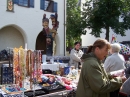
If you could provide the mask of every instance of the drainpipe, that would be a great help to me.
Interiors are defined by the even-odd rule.
[[[66,5],[65,7],[66,2],[65,1],[67,0],[64,0],[64,57],[66,54],[65,55],[66,51],[66,33],[65,29],[66,31],[65,26],[65,17],[66,15],[65,13],[66,9],[65,11],[66,7],[65,9]]]

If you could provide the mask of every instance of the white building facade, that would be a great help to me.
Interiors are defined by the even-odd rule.
[[[56,55],[65,55],[65,29],[66,11],[65,13],[66,5],[66,0],[13,0],[13,11],[7,11],[8,4],[7,3],[8,0],[0,0],[0,40],[0,50],[7,49],[7,47],[12,47],[10,48],[18,47],[22,46],[24,49],[26,42],[27,44],[27,48],[30,49],[35,50],[36,46],[36,41],[37,37],[42,30],[43,28],[42,24],[43,14],[46,14],[46,17],[49,18],[51,14],[55,14],[56,11],[58,14],[59,27],[57,31],[58,33],[56,36],[56,44],[57,42],[56,51]],[[50,19],[49,20],[49,27],[52,28],[52,23]],[[51,4],[53,8],[47,9]],[[49,3],[49,2],[53,2],[54,3]]]

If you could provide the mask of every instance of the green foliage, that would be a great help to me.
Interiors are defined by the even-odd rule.
[[[94,35],[96,37],[100,37],[100,34],[103,33],[101,28],[106,29],[106,39],[109,40],[109,31],[110,27],[114,32],[114,33],[122,35],[120,36],[125,36],[125,31],[129,29],[130,29],[130,13],[129,15],[130,9],[130,0],[90,0],[85,2],[82,14],[87,27],[88,28],[92,30],[90,34]],[[121,20],[118,19],[120,18]]]
[[[78,0],[67,0],[67,17],[66,26],[67,30],[66,31],[66,43],[67,47],[72,47],[74,43],[74,42],[79,41],[81,41],[81,38],[80,38],[82,34],[86,34],[86,31],[84,30],[86,27],[86,25],[83,25],[83,18],[81,16],[81,10],[80,6],[76,5],[78,4]]]

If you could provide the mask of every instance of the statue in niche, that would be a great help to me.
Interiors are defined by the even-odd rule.
[[[46,45],[44,52],[47,56],[50,56],[55,55],[56,46],[55,37],[55,36],[57,32],[55,29],[50,29],[49,26],[49,20],[50,19],[46,18],[46,14],[44,14],[43,17],[42,24],[43,28],[42,32],[43,34],[43,38],[47,40],[44,40]]]

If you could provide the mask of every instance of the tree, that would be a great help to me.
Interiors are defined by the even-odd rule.
[[[81,7],[77,5],[79,4],[78,1],[79,0],[67,0],[67,14],[66,29],[67,27],[66,34],[66,43],[67,47],[73,47],[74,42],[77,41],[81,41],[81,38],[80,38],[82,34],[86,34],[86,31],[84,30],[86,27],[87,26],[82,24],[84,24],[83,21],[82,17],[81,16]]]
[[[110,28],[112,29],[114,33],[119,34],[122,36],[125,36],[125,31],[129,29],[130,29],[130,13],[129,15],[130,9],[130,0],[88,0],[90,1],[86,1],[84,5],[83,3],[83,10],[82,14],[85,22],[84,23],[86,24],[87,28],[91,29],[91,33],[90,34],[94,35],[96,37],[100,37],[100,34],[103,33],[102,30],[103,29],[107,30],[106,31],[106,37],[105,37],[109,42],[109,36]],[[120,19],[122,20],[119,20]]]

